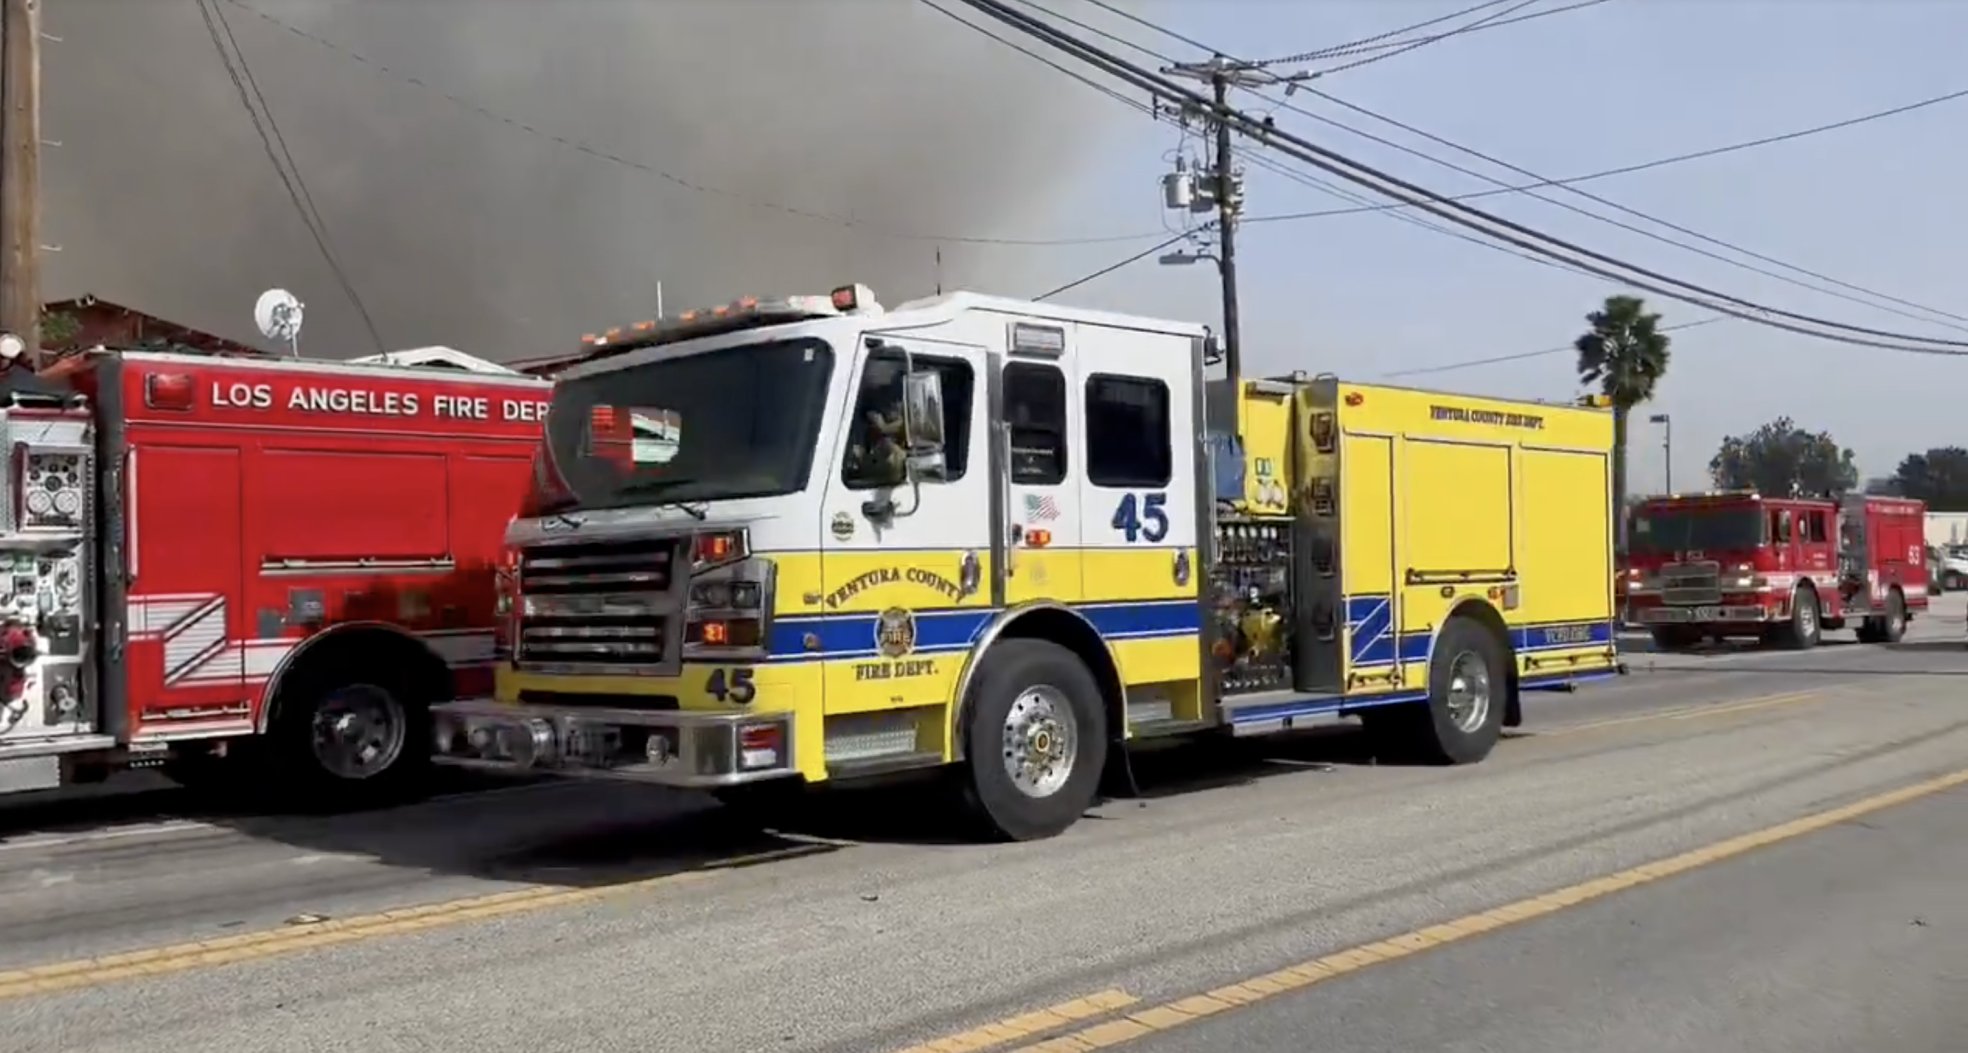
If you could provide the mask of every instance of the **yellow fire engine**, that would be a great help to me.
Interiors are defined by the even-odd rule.
[[[613,777],[708,789],[729,800],[820,782],[950,765],[973,812],[996,837],[1039,838],[1066,830],[1091,804],[1105,763],[1130,742],[1193,733],[1265,734],[1358,716],[1390,748],[1437,764],[1478,762],[1520,716],[1519,695],[1616,673],[1608,412],[1349,383],[1327,376],[1209,379],[1216,355],[1203,326],[957,292],[884,310],[856,285],[826,296],[747,301],[589,336],[584,358],[558,376],[531,501],[508,533],[498,697],[439,706],[435,753],[444,764]]]

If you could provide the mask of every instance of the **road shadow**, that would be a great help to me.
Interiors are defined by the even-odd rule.
[[[482,776],[440,778],[441,795],[418,803],[308,815],[277,814],[163,784],[128,793],[49,801],[0,809],[0,843],[24,837],[141,829],[184,819],[306,853],[365,856],[387,867],[493,881],[578,887],[609,887],[693,871],[751,866],[847,851],[858,844],[975,845],[989,841],[964,821],[953,779],[944,771],[872,786],[810,790],[790,806],[761,814],[724,807],[707,795],[620,782],[555,779],[521,784]],[[1257,782],[1275,776],[1394,762],[1375,757],[1367,734],[1340,726],[1260,739],[1206,739],[1129,752],[1134,793],[1104,794],[1098,807],[1108,813],[1168,797]],[[128,841],[135,851],[147,838],[136,835]]]

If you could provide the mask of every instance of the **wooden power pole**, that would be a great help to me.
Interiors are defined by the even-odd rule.
[[[40,0],[0,0],[0,331],[13,333],[23,340],[35,365],[41,364],[40,318],[41,314],[39,205],[40,113]]]

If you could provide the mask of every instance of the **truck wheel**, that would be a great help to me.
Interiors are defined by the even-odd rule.
[[[991,647],[979,672],[966,719],[967,761],[960,786],[968,808],[993,837],[1021,841],[1053,837],[1071,827],[1093,802],[1106,757],[1107,725],[1104,702],[1092,673],[1078,657],[1064,647],[1039,639],[1010,639]]]
[[[1508,684],[1507,658],[1494,636],[1473,619],[1460,616],[1450,618],[1436,641],[1429,668],[1429,696],[1424,709],[1418,709],[1410,726],[1411,748],[1419,759],[1438,764],[1471,764],[1485,759],[1498,741],[1505,715]]]
[[[710,791],[711,796],[719,802],[734,821],[745,826],[770,827],[793,821],[801,816],[803,807],[809,803],[808,786],[797,777],[717,788]]]
[[[412,797],[424,788],[429,770],[429,712],[425,700],[414,698],[408,684],[379,671],[368,671],[334,683],[298,682],[293,693],[281,700],[272,730],[272,774],[281,781],[296,807],[311,810],[336,810],[394,803]]]
[[[1904,636],[1908,623],[1904,597],[1898,587],[1889,591],[1886,613],[1879,620],[1878,643],[1892,644],[1900,642]]]
[[[1651,630],[1651,635],[1657,650],[1667,652],[1689,650],[1700,644],[1703,638],[1700,630],[1684,626],[1663,626]]]
[[[1791,620],[1777,630],[1775,637],[1778,644],[1790,650],[1806,650],[1814,647],[1821,641],[1822,631],[1819,603],[1815,591],[1807,587],[1799,587],[1793,594]]]

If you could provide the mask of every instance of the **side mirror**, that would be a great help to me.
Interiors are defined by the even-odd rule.
[[[904,377],[903,408],[903,429],[909,469],[912,478],[938,478],[943,474],[945,445],[943,402],[940,373],[932,370],[911,371]]]

